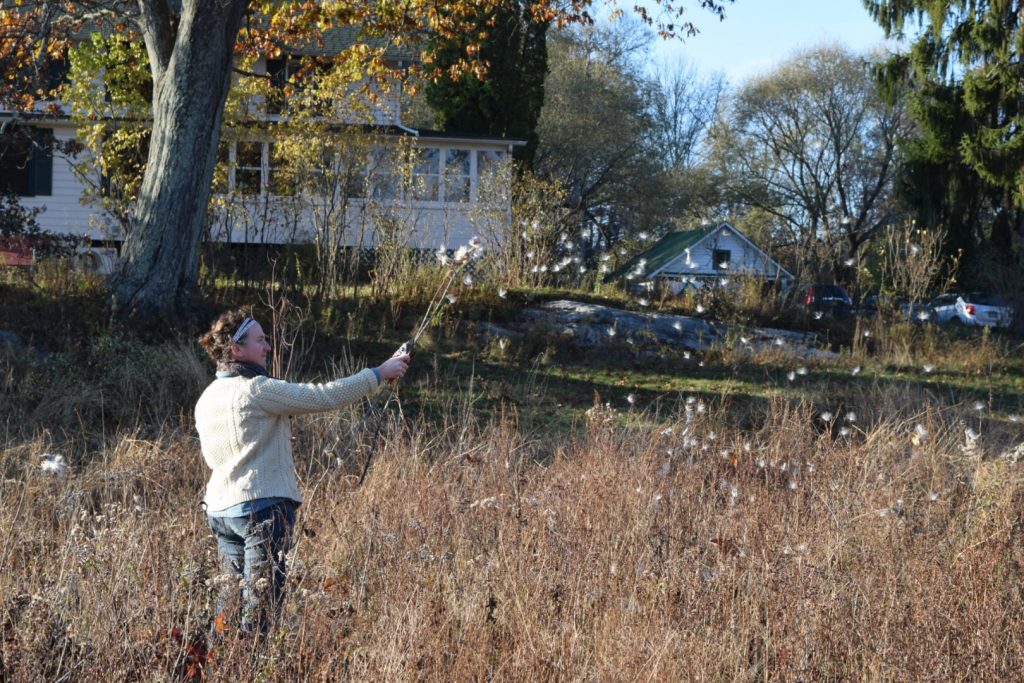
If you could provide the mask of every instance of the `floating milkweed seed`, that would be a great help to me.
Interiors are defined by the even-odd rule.
[[[645,298],[642,298],[638,299],[638,304],[643,307],[648,307],[650,304],[649,300]]]
[[[844,261],[844,265],[847,267],[853,267],[857,261],[853,258],[849,258]]]
[[[505,289],[499,289],[498,293],[500,298],[507,298],[508,291]]]
[[[698,314],[705,312],[705,307],[702,305],[698,304],[695,309]]]
[[[796,374],[800,375],[801,376],[806,376],[808,373],[807,367],[801,366],[796,370]]]
[[[929,374],[933,372],[935,368],[935,366],[930,364],[925,364],[923,367],[923,371],[927,374]]]
[[[852,369],[851,374],[855,376],[861,373],[861,366],[856,366]]]
[[[793,371],[791,371],[787,373],[787,379],[792,382],[796,379],[796,373]]]
[[[631,405],[634,405],[636,401],[636,397],[633,393],[629,393],[626,398],[627,402]]]
[[[472,286],[473,284],[473,280],[471,276],[472,275],[466,274],[463,279],[463,284],[466,286]]]
[[[980,412],[986,410],[986,404],[981,400],[973,402],[972,406],[974,410]]]

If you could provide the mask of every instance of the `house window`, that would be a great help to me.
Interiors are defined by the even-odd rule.
[[[232,168],[230,158],[232,144],[222,140],[218,146],[218,151],[211,188],[211,194],[227,194],[230,189],[230,177]]]
[[[506,160],[505,151],[496,151],[482,150],[477,152],[477,178],[476,195],[479,200],[481,189],[486,193],[490,189],[493,193],[493,188],[497,185],[502,178]]]
[[[412,180],[413,184],[411,195],[414,199],[421,201],[438,201],[440,190],[440,166],[441,150],[437,148],[422,148],[417,150]]]
[[[345,192],[347,198],[354,199],[364,199],[367,194],[367,189],[368,179],[366,171],[366,164],[359,162],[348,162],[343,170]]]
[[[470,150],[460,149],[447,149],[445,156],[445,189],[444,200],[448,202],[468,202],[470,198],[471,166]]]
[[[263,153],[263,143],[259,141],[238,141],[236,145],[234,184],[234,189],[238,194],[247,195],[259,195],[261,191],[262,181]]]
[[[506,156],[504,151],[493,151],[483,150],[478,152],[478,175],[482,178],[499,174],[503,168],[506,160]]]
[[[270,114],[279,114],[285,109],[286,101],[285,88],[302,66],[298,59],[286,57],[266,60],[266,72],[269,77],[272,88],[271,94],[266,98],[266,111]]]
[[[12,126],[0,139],[0,192],[8,192],[21,196],[48,196],[52,194],[52,149],[53,135],[52,130]]]
[[[277,149],[274,143],[268,143],[268,151],[267,155],[268,163],[268,190],[270,194],[281,196],[293,196],[295,192],[295,177],[293,172],[287,168],[287,161]]]
[[[731,250],[713,249],[712,260],[715,269],[724,270],[728,269],[731,264]]]
[[[372,198],[386,202],[401,199],[401,178],[396,172],[394,155],[385,147],[378,146],[374,149],[370,163],[370,176],[372,180]]]

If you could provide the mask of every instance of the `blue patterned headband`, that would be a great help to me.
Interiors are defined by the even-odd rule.
[[[231,343],[238,343],[256,321],[251,318],[246,318],[241,324],[231,339]]]

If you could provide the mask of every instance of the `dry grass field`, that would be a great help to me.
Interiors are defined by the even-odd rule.
[[[815,362],[771,351],[752,356],[736,346],[689,357],[662,354],[643,362],[626,345],[589,360],[550,346],[461,349],[440,345],[420,356],[382,433],[367,480],[356,485],[372,430],[356,431],[357,447],[345,447],[361,409],[294,420],[296,464],[305,495],[282,616],[263,645],[231,636],[212,644],[207,639],[218,575],[215,544],[199,504],[207,475],[189,412],[211,373],[188,339],[149,345],[72,318],[64,296],[54,327],[68,343],[47,353],[0,346],[0,681],[527,681],[1016,681],[1024,668],[1024,431],[1024,377],[1019,340],[875,323],[837,356]],[[23,307],[28,322],[52,304],[38,297]],[[300,371],[306,377],[340,373],[311,364]],[[40,323],[33,338],[53,342]],[[366,353],[384,354],[391,339]]]
[[[205,637],[216,574],[215,546],[198,505],[205,473],[188,421],[149,438],[117,433],[61,475],[41,470],[38,456],[52,447],[45,434],[4,447],[0,525],[0,586],[4,617],[0,681],[184,680],[677,680],[740,681],[1018,680],[1024,659],[1024,545],[1022,467],[1013,461],[1014,423],[968,438],[979,426],[969,414],[918,397],[865,395],[863,414],[822,415],[807,403],[771,400],[745,431],[731,426],[724,402],[682,397],[676,414],[617,413],[599,403],[566,435],[526,434],[512,412],[481,424],[466,410],[388,430],[366,483],[354,486],[358,462],[332,452],[346,421],[336,416],[305,418],[297,425],[300,474],[307,492],[283,616],[265,648],[230,638],[208,653]]]

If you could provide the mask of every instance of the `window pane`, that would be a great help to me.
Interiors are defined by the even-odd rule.
[[[416,176],[414,179],[414,185],[412,189],[412,195],[415,200],[422,201],[437,201],[439,198],[439,177],[435,175],[431,176]]]
[[[436,148],[426,148],[418,150],[418,156],[414,170],[412,190],[411,194],[415,200],[424,201],[438,201],[439,195],[440,150]]]
[[[361,199],[365,198],[367,193],[366,182],[367,178],[365,174],[361,173],[346,174],[345,180],[345,186],[346,196],[351,199]]]
[[[445,200],[449,202],[468,202],[470,195],[470,150],[450,149],[446,151],[445,164]]]
[[[469,150],[453,149],[446,150],[446,173],[449,175],[459,175],[470,176],[470,163]]]
[[[415,173],[419,175],[438,174],[440,170],[440,150],[435,148],[418,149],[418,158],[415,167]]]
[[[465,202],[469,201],[470,189],[470,183],[469,178],[458,177],[454,178],[449,177],[446,184],[445,195],[446,201],[453,202]]]
[[[274,195],[285,196],[291,196],[295,194],[295,175],[288,167],[287,161],[278,150],[274,143],[268,143],[268,178],[269,192]]]
[[[261,178],[261,173],[259,169],[248,169],[236,168],[235,185],[236,193],[247,195],[258,195],[260,192]]]
[[[489,174],[494,174],[500,171],[505,161],[505,153],[502,151],[480,151],[478,154],[478,173],[480,177],[484,177]]]
[[[236,164],[240,167],[261,167],[262,163],[262,149],[263,143],[258,141],[241,141],[237,143],[236,160]]]
[[[374,176],[374,181],[373,194],[374,198],[384,200],[393,200],[399,198],[398,184],[394,175],[386,173],[381,173]]]
[[[263,143],[259,141],[239,141],[236,146],[235,191],[240,194],[247,195],[255,195],[260,194],[262,181],[262,153]]]
[[[226,194],[228,191],[228,175],[230,171],[230,147],[232,143],[221,141],[218,147],[218,151],[211,188],[211,192],[215,194]]]

